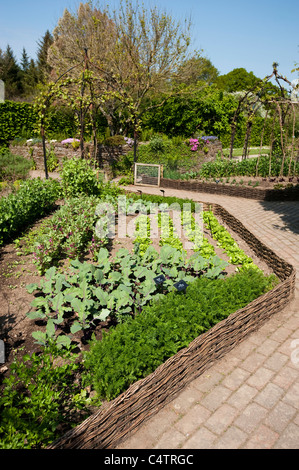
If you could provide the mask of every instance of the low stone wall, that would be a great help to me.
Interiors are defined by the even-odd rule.
[[[121,157],[131,151],[133,149],[128,145],[110,147],[98,144],[97,153],[97,160],[99,168],[105,172],[108,175],[112,176],[112,167]],[[11,145],[10,150],[13,154],[20,155],[28,159],[33,159],[37,170],[44,170],[44,160],[42,143],[31,145]],[[206,162],[212,161],[217,157],[219,150],[222,154],[222,145],[220,141],[216,140],[211,142],[207,145],[208,151],[206,154],[203,150],[199,150],[196,154],[197,161],[194,162],[194,171],[198,171],[203,163]],[[80,157],[81,153],[79,148],[74,150],[71,144],[67,145],[56,142],[52,143],[47,143],[46,146],[48,152],[53,150],[61,165],[64,158]],[[93,143],[85,143],[84,146],[86,155],[93,155]],[[183,173],[186,170],[182,169]]]
[[[98,145],[97,157],[99,168],[108,173],[111,172],[111,166],[123,155],[124,155],[132,149],[127,145],[115,147],[109,147]],[[44,170],[44,161],[43,148],[41,143],[32,145],[11,145],[10,150],[13,154],[20,155],[28,159],[33,159],[37,170]],[[81,155],[80,149],[73,149],[72,145],[67,146],[60,143],[47,144],[46,145],[47,151],[53,150],[61,165],[64,158],[80,157]],[[84,146],[85,150],[87,156],[93,154],[93,144],[86,143]]]

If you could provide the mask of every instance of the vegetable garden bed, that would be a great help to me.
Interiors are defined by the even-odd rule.
[[[96,201],[94,197],[69,198],[62,207],[17,242],[18,255],[13,255],[25,269],[33,260],[43,278],[33,275],[24,299],[18,288],[25,280],[23,276],[3,297],[3,311],[8,308],[4,324],[10,337],[11,326],[17,319],[8,312],[16,295],[22,305],[19,319],[25,352],[29,353],[54,341],[61,347],[68,346],[71,342],[77,344],[82,353],[89,349],[89,339],[94,335],[94,344],[109,345],[109,338],[118,340],[118,332],[124,331],[125,336],[138,334],[138,323],[144,336],[143,322],[147,321],[147,312],[166,302],[172,303],[171,296],[179,303],[184,299],[184,293],[176,295],[172,284],[185,280],[195,294],[196,285],[211,286],[215,279],[227,278],[238,269],[242,271],[252,267],[267,274],[274,273],[281,281],[276,287],[255,300],[243,303],[237,312],[228,310],[225,316],[207,312],[208,323],[204,318],[204,327],[197,325],[186,336],[182,317],[182,340],[167,343],[167,335],[172,327],[166,329],[165,345],[168,352],[162,350],[162,359],[154,358],[147,371],[142,370],[142,364],[127,363],[131,371],[120,386],[113,377],[117,359],[105,358],[114,362],[114,369],[107,370],[110,379],[106,385],[104,379],[100,385],[108,399],[116,397],[112,402],[103,404],[97,413],[52,444],[50,448],[113,447],[129,432],[159,409],[187,383],[200,373],[288,302],[294,287],[294,269],[264,246],[233,217],[218,205],[204,205],[204,227],[200,246],[196,245],[198,228],[193,217],[184,221],[185,239],[177,236],[172,222],[167,236],[162,236],[164,210],[154,216],[161,236],[152,241],[148,231],[152,220],[141,213],[135,228],[145,227],[143,234],[137,231],[132,239],[116,238],[112,242],[104,237],[93,236],[94,217]],[[190,201],[146,196],[140,201],[132,194],[134,208],[138,210],[138,204],[169,202],[190,202],[194,211],[194,203]],[[33,303],[34,309],[24,321],[24,317],[34,293],[38,293]],[[120,323],[107,340],[102,340],[102,334],[116,324]],[[192,250],[181,251],[186,239],[195,243]],[[164,278],[162,286],[154,281],[162,274]],[[40,345],[35,345],[27,339],[31,334]],[[11,347],[17,348],[22,338],[18,337]],[[202,332],[198,339],[192,331]],[[159,323],[159,314],[151,318]],[[12,254],[14,248],[10,247],[6,254]],[[5,261],[5,255],[2,259],[2,274]],[[89,355],[90,366],[94,360]],[[4,277],[7,284],[12,280]],[[155,355],[159,352],[154,346]]]
[[[252,234],[235,218],[219,205],[208,205],[215,215],[220,216],[227,224],[233,230],[244,240],[260,259],[267,263],[278,277],[280,282],[275,288],[256,299],[243,308],[233,313],[210,329],[193,340],[188,347],[182,349],[170,358],[147,377],[136,382],[111,402],[104,405],[99,411],[49,446],[50,449],[67,448],[115,448],[128,434],[136,429],[139,425],[159,411],[166,404],[172,400],[181,389],[201,374],[217,360],[222,357],[250,334],[266,322],[268,318],[282,309],[290,300],[294,292],[295,272],[292,266],[279,257]]]

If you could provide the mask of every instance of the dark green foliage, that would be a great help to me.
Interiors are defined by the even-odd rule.
[[[260,85],[262,80],[254,75],[252,71],[248,73],[245,68],[236,68],[226,74],[216,77],[214,82],[219,89],[230,93],[240,91],[245,91],[252,90],[256,89],[258,85]],[[279,88],[270,82],[267,82],[262,84],[263,92],[272,95],[279,93]]]
[[[174,96],[166,101],[164,105],[150,112],[145,113],[143,120],[143,124],[145,128],[151,128],[156,132],[162,132],[171,137],[181,135],[189,137],[201,131],[206,135],[214,135],[221,139],[225,135],[230,132],[230,126],[237,104],[237,99],[231,95],[225,94],[213,86],[195,91],[191,94]]]
[[[57,134],[65,136],[67,138],[77,134],[77,127],[74,112],[70,108],[59,106],[50,106],[47,118],[47,126],[45,131],[48,138],[56,138]]]
[[[28,98],[29,99],[35,95],[37,89],[38,79],[38,70],[36,65],[33,59],[30,59],[24,47],[22,52],[21,67],[21,75],[23,91],[24,98]]]
[[[89,371],[88,382],[93,384],[99,396],[111,400],[126,389],[130,384],[154,371],[162,363],[181,349],[188,346],[191,341],[236,310],[242,308],[265,292],[271,289],[276,281],[273,276],[266,277],[260,272],[248,270],[226,279],[211,280],[203,278],[198,279],[189,285],[185,294],[174,291],[148,306],[135,319],[119,325],[103,337],[102,341],[98,342],[94,340],[91,344],[90,350],[85,357],[85,366]]]
[[[18,96],[22,95],[23,91],[22,75],[22,71],[20,67],[17,63],[15,56],[10,46],[8,44],[6,50],[3,54],[0,48],[0,79],[4,80],[5,86],[5,95],[7,99],[13,99]]]
[[[4,103],[0,103],[0,145],[7,144],[16,137],[23,136],[27,138],[32,138],[36,132],[37,128],[38,116],[36,109],[31,103],[19,102],[15,102],[6,100]],[[77,128],[74,114],[69,108],[54,106],[49,108],[49,112],[47,118],[47,124],[45,130],[47,138],[54,138],[58,135],[62,135],[67,137],[75,135]]]
[[[58,198],[60,189],[60,185],[58,181],[49,179],[44,181],[39,178],[35,179],[27,180],[21,183],[19,190],[0,199],[0,246],[6,242],[12,241],[14,237],[29,225],[48,213],[54,208],[55,202]]]
[[[33,134],[35,124],[37,120],[37,116],[32,105],[28,103],[15,102],[9,101],[5,101],[4,103],[0,103],[0,144],[7,144],[11,140],[23,133],[25,128],[28,139],[32,133]]]
[[[49,74],[51,70],[51,68],[48,63],[47,61],[48,51],[49,47],[52,45],[53,41],[53,37],[49,31],[48,29],[45,34],[38,42],[37,61],[38,77],[40,82],[42,83],[46,83]]]
[[[121,135],[116,135],[108,137],[104,140],[104,145],[114,147],[120,146],[125,144],[125,140],[123,136]]]
[[[221,89],[227,92],[233,92],[247,90],[254,88],[261,80],[252,73],[254,72],[247,72],[245,68],[237,68],[226,74],[218,76],[215,80],[215,82],[219,89]]]

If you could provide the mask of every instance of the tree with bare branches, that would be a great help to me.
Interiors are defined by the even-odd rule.
[[[166,13],[160,11],[155,7],[147,9],[129,1],[121,1],[119,8],[112,13],[108,8],[101,10],[89,2],[85,4],[81,3],[77,12],[72,14],[66,9],[53,33],[54,41],[49,51],[49,62],[56,77],[67,72],[76,77],[87,69],[93,74],[93,97],[101,96],[100,102],[92,104],[106,117],[109,127],[113,130],[113,122],[117,120],[134,129],[135,138],[139,129],[146,96],[158,91],[165,97],[165,90],[172,90],[169,85],[172,77],[178,74],[181,64],[187,59],[190,42],[189,33],[190,21],[176,22]],[[146,108],[153,106],[152,101],[148,98]]]

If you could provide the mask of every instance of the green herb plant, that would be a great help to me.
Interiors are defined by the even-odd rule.
[[[235,311],[245,306],[250,302],[272,288],[277,282],[275,276],[265,277],[263,273],[252,270],[248,270],[241,273],[237,273],[229,278],[213,280],[203,277],[197,279],[187,287],[185,294],[173,291],[146,306],[141,315],[117,326],[104,335],[101,341],[92,340],[90,349],[85,355],[85,366],[87,370],[86,383],[92,386],[96,390],[98,397],[111,400],[127,389],[131,384],[153,372],[160,365],[183,348],[189,346],[190,342]]]

